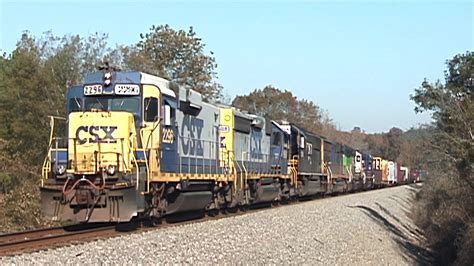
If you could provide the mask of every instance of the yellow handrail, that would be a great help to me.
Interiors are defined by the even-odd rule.
[[[293,183],[296,189],[298,186],[298,182],[297,178],[298,174],[298,169],[299,159],[298,155],[294,155],[289,161],[289,167],[291,172],[292,178]]]
[[[233,170],[234,182],[234,193],[238,192],[237,191],[237,178],[242,176],[242,169],[240,165],[237,162],[234,151],[227,151],[229,156],[228,157],[229,163],[232,159],[233,162],[232,166]],[[235,168],[236,164],[239,169],[239,172],[237,172],[237,168],[236,167]],[[240,176],[237,174],[240,173]]]
[[[46,156],[45,157],[42,167],[41,186],[45,185],[44,184],[44,181],[48,179],[49,172],[51,171],[51,157],[50,159],[51,154],[52,144],[54,132],[55,119],[67,120],[66,119],[66,118],[55,116],[49,116],[50,120],[50,132],[49,139],[48,152]]]
[[[325,162],[323,162],[324,166],[328,171],[328,186],[331,186],[331,191],[332,189],[333,182],[332,177],[332,172],[331,168],[329,164]],[[329,187],[328,190],[329,192]]]
[[[42,169],[41,186],[44,186],[44,181],[48,179],[48,175],[51,170],[51,166],[50,155],[47,155],[43,163]],[[50,148],[49,150],[48,148],[48,154],[52,153],[51,152]]]
[[[131,161],[135,163],[136,171],[137,174],[136,179],[136,189],[140,188],[139,187],[139,169],[136,157],[135,156],[135,151],[131,145],[131,140],[133,141],[135,134],[131,134],[128,141],[129,152],[131,153]],[[148,181],[147,183],[147,193],[149,190],[149,183]],[[147,182],[148,180],[148,178],[147,176]]]

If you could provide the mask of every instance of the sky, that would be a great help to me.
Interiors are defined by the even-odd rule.
[[[474,1],[289,1],[136,1],[126,0],[106,1],[48,1],[0,0],[0,51],[11,53],[24,30],[39,38],[45,31],[52,31],[54,35],[76,34],[85,37],[96,32],[108,34],[110,47],[117,44],[130,45],[139,42],[139,34],[148,32],[152,25],[168,24],[176,29],[188,29],[191,25],[206,45],[206,50],[213,52],[218,64],[218,82],[224,86],[224,92],[232,99],[237,95],[244,95],[268,85],[292,91],[295,96],[312,101],[326,111],[340,129],[349,130],[356,126],[367,132],[385,132],[394,126],[405,130],[431,121],[429,114],[416,114],[410,96],[426,77],[429,81],[444,80],[445,61],[457,54],[474,50]]]

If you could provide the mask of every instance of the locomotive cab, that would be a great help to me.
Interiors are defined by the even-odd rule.
[[[169,89],[169,81],[139,72],[120,72],[108,68],[103,71],[90,74],[85,78],[85,84],[68,88],[67,101],[66,137],[62,138],[54,136],[54,123],[52,130],[49,152],[44,162],[42,180],[40,188],[42,207],[45,216],[53,220],[68,220],[84,222],[101,221],[127,221],[145,210],[145,193],[148,189],[148,178],[151,166],[157,167],[158,163],[157,155],[160,148],[162,128],[171,125],[172,110],[164,99],[167,95],[174,96],[174,92]],[[170,129],[166,136],[168,140],[174,138],[174,131]]]

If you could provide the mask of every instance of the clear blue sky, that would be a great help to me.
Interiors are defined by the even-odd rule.
[[[169,24],[176,29],[188,29],[191,25],[217,58],[219,81],[229,96],[246,94],[256,88],[262,88],[268,84],[290,90],[298,97],[311,100],[329,112],[331,118],[344,130],[350,130],[356,125],[369,132],[386,131],[394,126],[404,129],[430,121],[429,116],[415,114],[409,96],[425,77],[431,80],[442,79],[446,59],[469,50],[474,50],[474,6],[472,1],[448,1],[444,2],[420,1],[335,1],[254,1],[188,1],[46,1],[10,1],[0,0],[1,24],[0,49],[8,53],[13,50],[23,31],[28,29],[35,37],[51,29],[55,35],[74,34],[86,36],[95,32],[108,33],[110,45],[136,43],[139,39],[139,33],[148,31],[151,25]]]

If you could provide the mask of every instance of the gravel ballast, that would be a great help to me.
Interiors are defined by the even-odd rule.
[[[387,264],[416,264],[417,244],[420,240],[419,232],[407,216],[410,212],[412,199],[417,189],[417,185],[389,188],[361,193],[326,198],[297,204],[247,213],[242,215],[216,220],[192,223],[102,240],[11,257],[0,258],[0,264],[51,263],[89,263],[138,264],[177,263],[192,264],[196,263],[211,264],[317,264],[370,264],[374,265]]]

